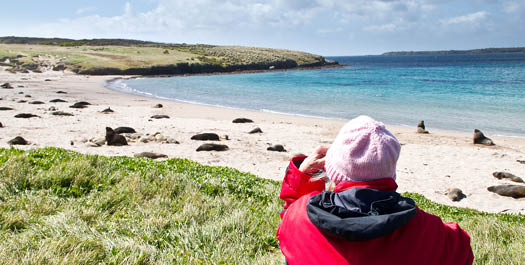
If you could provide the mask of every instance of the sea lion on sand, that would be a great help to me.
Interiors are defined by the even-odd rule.
[[[150,117],[153,119],[167,119],[171,118],[167,115],[154,115]]]
[[[13,89],[13,88],[10,83],[5,83],[0,86],[0,87],[6,89]]]
[[[29,95],[25,95],[26,98],[31,98],[32,96],[28,94]]]
[[[17,114],[13,117],[18,118],[26,118],[39,117],[39,116],[29,113],[19,113],[21,114]]]
[[[154,108],[161,108],[164,106],[161,104],[157,104],[152,107]]]
[[[264,132],[258,127],[254,129],[249,132],[249,134],[262,133]]]
[[[115,133],[115,132],[112,128],[108,127],[106,127],[106,137],[105,135],[106,142],[108,146],[117,146],[128,145],[128,144],[125,137],[119,134]]]
[[[68,107],[73,108],[78,108],[80,109],[87,108],[87,106],[88,105],[84,104],[77,102],[78,103],[74,103],[74,104]]]
[[[246,118],[237,118],[233,120],[232,123],[253,123],[253,120]]]
[[[150,152],[140,152],[142,153],[138,153],[134,154],[134,157],[142,157],[154,159],[160,158],[164,158],[168,157],[167,155],[158,153]]]
[[[13,108],[7,107],[0,107],[0,111],[11,110],[13,110]]]
[[[498,194],[499,195],[503,196],[512,197],[516,199],[525,197],[525,186],[519,185],[500,185],[496,186],[491,186],[487,188],[487,190]]]
[[[216,144],[210,143],[206,143],[208,144],[203,144],[196,149],[196,151],[225,151],[229,150],[229,147],[226,145]]]
[[[126,133],[136,133],[136,132],[133,128],[129,127],[119,127],[114,130],[115,132],[115,133],[119,134]]]
[[[507,172],[493,172],[493,176],[498,179],[510,179],[510,180],[515,182],[519,182],[523,183],[524,182],[523,179],[512,174]]]
[[[430,133],[426,130],[425,129],[424,120],[422,120],[418,123],[417,128],[417,133],[427,134]]]
[[[40,101],[33,101],[28,103],[29,104],[33,104],[37,105],[42,104],[46,104],[44,102]]]
[[[58,91],[55,93],[60,94],[67,94],[67,92],[63,91]]]
[[[29,144],[24,138],[20,136],[16,136],[16,137],[8,141],[8,144],[11,145],[25,145]]]
[[[210,140],[215,141],[219,141],[219,137],[217,134],[213,133],[200,133],[202,134],[197,134],[191,137],[191,140],[198,140],[205,141]]]
[[[111,107],[109,107],[105,109],[100,112],[104,114],[109,114],[115,112],[109,108]]]
[[[287,151],[282,145],[278,144],[276,145],[274,145],[267,148],[267,150],[272,151],[283,152],[287,152]]]
[[[476,144],[480,144],[490,146],[495,145],[493,141],[489,138],[486,137],[480,130],[476,129],[474,130],[473,143]]]
[[[25,103],[28,101],[24,100],[21,100],[17,101],[17,103]]]
[[[59,116],[75,116],[71,113],[60,111],[55,111],[51,113],[52,115]]]
[[[3,125],[0,121],[0,128],[3,128]]]
[[[53,99],[49,101],[52,103],[67,102],[67,101],[60,99]]]
[[[457,188],[450,188],[452,189],[448,189],[445,193],[450,200],[455,201],[459,201],[466,197],[466,196],[462,191],[461,189]]]

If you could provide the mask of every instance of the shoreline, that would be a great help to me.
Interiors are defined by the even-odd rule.
[[[166,154],[170,158],[178,157],[190,159],[206,165],[231,167],[266,178],[281,180],[290,157],[297,153],[310,153],[318,144],[330,144],[345,120],[324,119],[250,110],[224,108],[142,96],[115,91],[104,86],[105,81],[126,76],[89,76],[58,72],[47,72],[40,74],[12,74],[0,69],[0,82],[11,82],[15,89],[0,89],[0,106],[13,107],[14,111],[0,111],[0,120],[4,125],[0,139],[0,147],[9,148],[6,142],[19,134],[33,144],[16,148],[26,149],[53,146],[85,153],[109,156],[122,155],[132,156],[137,152],[152,151]],[[486,190],[489,185],[518,184],[505,180],[496,180],[491,173],[495,171],[505,171],[521,177],[525,177],[525,166],[515,160],[525,160],[525,139],[488,135],[497,145],[493,147],[472,145],[472,134],[461,132],[432,129],[429,135],[417,134],[415,128],[387,125],[388,129],[393,132],[403,145],[397,169],[398,192],[418,192],[433,201],[448,205],[471,208],[488,212],[525,213],[525,200],[499,196]],[[83,141],[95,137],[104,137],[106,127],[130,126],[142,134],[159,132],[180,142],[176,144],[130,142],[128,146],[117,147],[113,146],[88,147]],[[222,140],[217,143],[229,145],[230,150],[223,152],[196,152],[195,150],[202,142],[189,140],[192,134],[212,131],[220,135],[228,135],[230,140]],[[451,202],[444,193],[447,188],[461,188],[468,197],[458,202]],[[70,109],[69,105],[79,100],[87,101],[93,104],[85,109]],[[48,109],[53,106],[58,110],[73,113],[71,117],[52,116]],[[289,151],[284,153],[267,151],[267,146],[280,143]],[[16,119],[13,115],[23,112],[37,114],[40,118]],[[242,117],[252,119],[256,123],[234,124],[231,120]],[[149,117],[156,114],[170,115],[169,119],[156,120]],[[46,104],[38,105],[16,102],[20,100],[41,101]],[[254,127],[262,128],[263,134],[247,134]],[[53,98],[63,98],[68,103],[48,103]],[[115,113],[103,114],[99,112],[109,106]],[[160,102],[164,108],[151,108]],[[68,94],[55,94],[59,90],[66,91]]]

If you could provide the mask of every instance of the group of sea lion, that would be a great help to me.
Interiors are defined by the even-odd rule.
[[[484,135],[480,130],[476,129],[474,129],[473,142],[473,144],[479,144],[488,146],[492,146],[495,145],[493,141],[489,138]],[[430,133],[429,132],[425,127],[424,120],[422,120],[418,123],[417,128],[417,133],[426,134]]]
[[[525,197],[525,185],[498,185],[496,186],[491,186],[487,188],[487,190],[495,193],[502,196],[506,196],[511,197],[516,199]],[[512,174],[507,172],[493,172],[493,176],[498,179],[508,179],[514,182],[525,183],[523,179]]]

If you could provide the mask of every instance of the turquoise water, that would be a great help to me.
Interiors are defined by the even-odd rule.
[[[494,134],[525,137],[525,54],[454,55],[394,56],[360,56],[328,58],[349,66],[328,69],[240,74],[189,76],[119,80],[109,85],[113,89],[125,92],[181,101],[264,111],[341,119],[349,119],[361,114],[369,115],[388,124],[414,126],[421,120],[425,120],[428,130],[433,128],[471,132],[475,128],[482,130],[487,134]]]

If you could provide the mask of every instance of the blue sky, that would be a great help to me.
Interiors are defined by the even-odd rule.
[[[357,55],[380,54],[387,51],[468,49],[492,47],[525,47],[525,0],[323,0],[123,0],[31,1],[18,0],[2,3],[3,11],[0,17],[0,36],[22,36],[80,38],[124,38],[175,43],[199,43],[223,45],[238,45],[289,49],[310,52],[327,56],[334,55]]]

